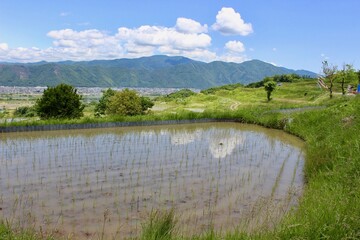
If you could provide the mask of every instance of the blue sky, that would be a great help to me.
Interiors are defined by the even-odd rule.
[[[208,62],[219,60],[233,62],[240,62],[253,59],[258,59],[279,66],[295,69],[306,69],[319,73],[321,69],[321,61],[326,60],[340,68],[344,63],[353,65],[356,69],[360,69],[360,0],[354,0],[196,0],[183,0],[179,1],[161,0],[100,0],[33,0],[0,0],[0,62],[25,62],[75,60],[130,58],[160,54],[185,56],[197,60]]]

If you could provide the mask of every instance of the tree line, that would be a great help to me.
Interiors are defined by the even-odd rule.
[[[21,113],[34,112],[42,119],[68,119],[79,118],[83,116],[83,111],[85,106],[82,102],[82,96],[78,94],[76,88],[67,84],[59,84],[59,85],[45,89],[41,97],[37,100],[35,105],[31,109],[21,109]],[[96,105],[94,114],[99,117],[103,115],[120,115],[129,116],[146,114],[147,110],[153,106],[154,104],[148,97],[140,96],[135,90],[125,89],[121,91],[116,91],[112,89],[108,89],[101,92],[104,93]]]
[[[330,98],[334,97],[333,96],[333,92],[335,85],[340,85],[342,95],[346,94],[347,90],[349,91],[356,92],[356,87],[353,85],[360,84],[360,70],[356,71],[351,64],[343,64],[342,68],[339,71],[338,66],[330,64],[328,61],[322,61],[322,75],[320,75],[318,79],[319,85],[327,89],[328,89]],[[347,85],[349,85],[349,89],[346,89]]]

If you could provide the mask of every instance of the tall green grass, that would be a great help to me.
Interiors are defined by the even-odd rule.
[[[17,229],[12,226],[8,223],[3,221],[0,221],[0,239],[3,240],[53,240],[55,239],[52,235],[48,233],[43,233],[41,230],[37,231],[33,230],[35,229]]]
[[[142,229],[142,233],[140,237],[141,240],[169,240],[173,239],[173,236],[176,222],[174,212],[174,210],[161,211],[155,210],[151,212],[149,217],[147,221],[143,224]]]

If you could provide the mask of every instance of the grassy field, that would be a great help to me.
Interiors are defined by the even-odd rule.
[[[338,93],[330,100],[327,92],[317,87],[316,82],[305,81],[296,83],[284,83],[272,94],[273,100],[267,103],[265,89],[238,88],[231,91],[222,90],[211,95],[199,94],[183,99],[179,99],[168,102],[157,102],[150,115],[134,117],[117,117],[100,119],[92,118],[90,106],[86,118],[67,122],[128,121],[204,118],[226,118],[238,120],[242,122],[259,124],[267,127],[281,129],[300,137],[306,141],[306,153],[305,172],[306,186],[298,207],[290,212],[275,229],[259,229],[253,233],[209,231],[200,236],[184,237],[182,231],[176,227],[176,212],[154,212],[144,224],[141,239],[360,239],[360,233],[360,122],[360,96],[342,96]],[[61,239],[66,237],[55,238],[56,234],[44,233],[38,229],[19,229],[15,226],[11,226],[4,221],[0,226],[0,239]],[[324,106],[324,108],[301,111],[281,112],[277,110],[309,106]],[[48,122],[36,121],[25,124],[37,124],[58,123],[58,121]]]

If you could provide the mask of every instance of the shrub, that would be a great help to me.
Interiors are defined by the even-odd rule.
[[[14,112],[14,116],[17,117],[34,117],[36,114],[36,109],[33,107],[25,106],[21,106],[23,107],[18,107]]]
[[[97,116],[104,115],[106,111],[107,106],[109,102],[110,97],[114,96],[116,92],[116,91],[109,88],[105,91],[103,90],[102,92],[103,94],[99,101],[99,102],[95,107],[95,115]]]
[[[84,106],[81,102],[82,98],[77,92],[75,88],[69,85],[65,84],[60,84],[54,87],[48,87],[44,92],[41,98],[37,100],[35,107],[36,111],[38,115],[41,119],[53,119],[51,118],[64,119],[79,118],[83,116],[83,112]]]
[[[152,107],[154,105],[153,103],[149,98],[145,97],[140,97],[136,91],[127,89],[122,90],[124,91],[119,91],[109,98],[106,108],[106,113],[112,115],[120,115],[129,116],[140,115],[144,113],[147,109]]]

